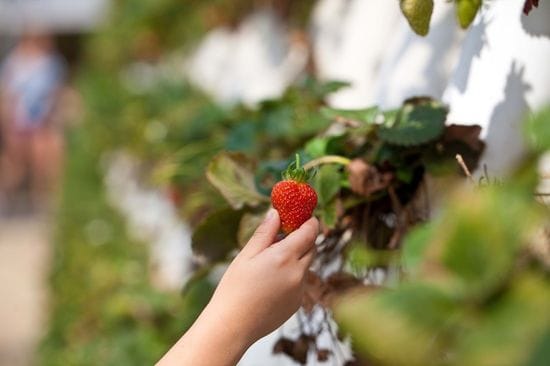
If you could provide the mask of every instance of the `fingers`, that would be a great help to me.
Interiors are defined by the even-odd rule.
[[[293,256],[297,258],[301,258],[313,248],[315,244],[315,240],[319,232],[319,222],[314,216],[307,221],[298,229],[287,236],[287,237],[277,244],[282,250],[291,251]]]
[[[246,253],[246,255],[253,256],[270,246],[275,240],[278,231],[280,227],[280,221],[278,213],[275,209],[271,208],[267,213],[265,219],[258,227],[242,251],[242,253]]]

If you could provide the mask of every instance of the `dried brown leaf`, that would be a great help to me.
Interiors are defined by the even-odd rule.
[[[302,334],[298,339],[294,340],[285,337],[281,337],[275,344],[273,348],[273,354],[284,354],[291,358],[298,363],[303,365],[307,363],[307,358],[309,349],[315,340],[314,338],[308,335]]]
[[[539,4],[539,0],[526,0],[524,4],[523,11],[523,12],[525,15],[529,15],[529,14],[533,8],[533,7],[537,8]]]
[[[375,192],[386,188],[394,178],[393,174],[389,172],[381,172],[374,166],[370,165],[361,159],[354,159],[349,163],[347,167],[349,174],[349,180],[352,191],[361,195],[368,196]]]
[[[361,280],[346,272],[336,272],[329,276],[324,280],[319,277],[316,273],[310,271],[306,274],[305,281],[305,290],[302,305],[303,309],[307,312],[311,312],[316,304],[320,304],[324,307],[330,307],[335,299],[345,293],[353,289],[362,288],[367,288],[363,285]]]
[[[479,153],[483,150],[484,146],[484,142],[480,139],[481,127],[478,125],[460,125],[452,124],[446,127],[443,138],[443,143],[447,143],[455,141],[459,141],[464,143],[474,151]]]
[[[318,349],[317,352],[317,361],[322,362],[326,362],[331,354],[331,351],[328,349]]]

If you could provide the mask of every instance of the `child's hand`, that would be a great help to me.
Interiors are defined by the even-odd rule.
[[[314,242],[319,231],[317,219],[312,218],[282,240],[273,245],[280,226],[280,221],[277,211],[272,209],[244,248],[231,264],[222,279],[209,305],[215,313],[222,315],[229,321],[237,322],[241,332],[247,335],[251,343],[266,335],[284,323],[301,305],[304,287],[304,276],[310,265],[315,253]]]
[[[317,219],[311,218],[298,229],[279,242],[274,242],[280,226],[280,221],[277,211],[271,209],[248,243],[229,266],[208,305],[192,327],[158,364],[161,365],[221,365],[234,365],[250,345],[283,324],[300,307],[304,289],[304,276],[315,254],[314,242],[319,230]]]

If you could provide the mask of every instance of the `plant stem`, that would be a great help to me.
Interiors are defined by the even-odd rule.
[[[342,156],[334,155],[328,155],[309,161],[308,163],[304,164],[303,169],[308,170],[314,167],[325,164],[338,164],[346,166],[352,161],[350,159]]]
[[[459,165],[462,169],[467,177],[471,182],[475,184],[475,182],[471,174],[462,157],[459,153],[455,157]]]

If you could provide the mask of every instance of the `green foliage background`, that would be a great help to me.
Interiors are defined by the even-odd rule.
[[[155,290],[151,285],[148,268],[148,249],[144,244],[133,241],[127,236],[124,222],[107,203],[99,166],[100,153],[90,136],[91,131],[84,126],[68,133],[68,158],[54,244],[55,248],[51,282],[52,286],[50,324],[49,330],[41,346],[39,365],[130,365],[153,364],[193,321],[210,297],[213,288],[205,279],[191,287],[183,297],[178,293],[168,293]],[[94,241],[89,230],[90,224],[98,219],[108,226],[108,236],[99,242]]]
[[[364,357],[375,364],[389,365],[514,365],[543,366],[550,360],[550,269],[549,208],[535,197],[537,178],[536,167],[540,154],[549,147],[550,109],[546,109],[526,121],[526,133],[531,151],[514,175],[501,184],[458,189],[448,197],[444,210],[435,220],[412,231],[405,240],[402,259],[406,276],[403,281],[393,288],[376,292],[351,295],[343,299],[336,309],[336,316],[343,328],[351,333],[356,348]]]
[[[67,133],[67,163],[56,231],[49,330],[40,348],[40,365],[121,365],[152,364],[184,332],[210,297],[213,285],[200,272],[183,295],[156,291],[149,281],[147,247],[128,238],[123,220],[107,203],[99,163],[106,152],[123,148],[142,160],[147,168],[145,176],[160,187],[174,187],[185,197],[180,214],[194,225],[213,212],[195,234],[195,249],[211,250],[208,226],[233,217],[225,237],[235,237],[227,246],[212,253],[216,261],[226,259],[227,253],[247,237],[236,221],[252,226],[255,218],[266,206],[256,195],[267,196],[269,184],[258,177],[280,172],[296,150],[311,160],[333,154],[364,158],[373,164],[389,161],[396,169],[397,180],[404,186],[413,180],[415,167],[440,168],[443,159],[432,145],[443,133],[446,111],[438,103],[414,108],[406,105],[395,111],[379,111],[376,107],[355,112],[323,108],[325,96],[345,85],[338,83],[320,83],[305,75],[279,98],[263,102],[256,110],[240,105],[225,110],[187,83],[175,70],[182,53],[197,42],[207,30],[219,25],[235,26],[242,17],[261,6],[272,6],[295,28],[305,27],[314,1],[193,0],[183,3],[175,0],[115,0],[109,22],[87,41],[87,54],[77,81],[86,105],[85,122]],[[532,231],[549,219],[547,209],[533,200],[534,164],[541,153],[550,147],[550,115],[547,109],[527,123],[531,154],[509,184],[452,193],[441,218],[415,230],[406,239],[403,252],[397,253],[405,272],[404,281],[393,288],[343,299],[335,309],[337,319],[353,338],[354,347],[370,364],[393,365],[438,364],[461,365],[541,365],[550,358],[549,271],[542,259],[529,250]],[[258,192],[226,203],[215,187],[205,184],[206,166],[215,167],[221,150],[229,150],[237,162],[252,156],[261,164],[248,171]],[[321,168],[313,183],[320,194],[319,216],[328,228],[337,226],[336,203],[344,191],[349,199],[350,185],[343,170],[328,165]],[[372,264],[372,252],[358,246],[350,249],[346,270],[356,275]],[[468,27],[481,5],[481,1],[455,0],[461,26]],[[136,90],[130,68],[141,63],[152,64],[153,80]],[[340,135],[321,135],[337,116],[364,122]],[[405,12],[410,25],[425,33],[430,15],[425,12]],[[98,245],[90,236],[90,224],[99,221],[108,226],[108,238]],[[377,142],[357,144],[358,149],[351,151],[348,143],[366,136]],[[374,128],[374,117],[381,113],[386,121]],[[359,204],[351,198],[346,204]]]

